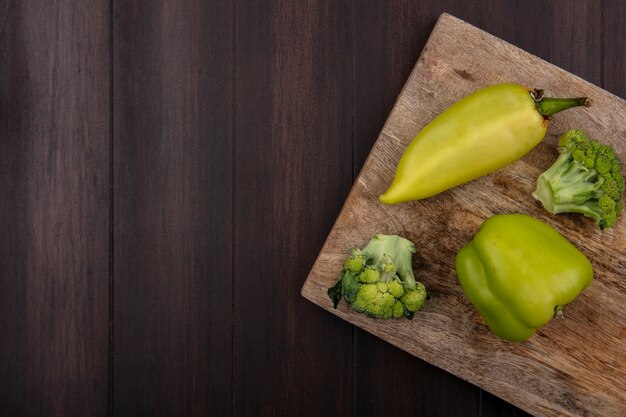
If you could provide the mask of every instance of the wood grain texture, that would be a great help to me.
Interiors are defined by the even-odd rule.
[[[236,2],[237,45],[236,75],[235,274],[235,354],[234,416],[285,416],[352,415],[352,329],[346,323],[324,314],[300,297],[301,278],[311,266],[337,211],[348,193],[352,180],[352,77],[349,3],[331,0],[317,1]]]
[[[109,104],[108,1],[79,0],[71,2],[6,1],[0,8],[0,83],[0,267],[0,416],[106,416],[108,392],[109,170]]]
[[[603,55],[602,65],[603,71],[603,85],[605,89],[621,97],[626,97],[626,77],[624,76],[626,65],[626,25],[623,24],[626,19],[626,2],[622,0],[604,0],[602,11],[603,43],[602,47]]]
[[[620,96],[626,96],[624,37],[626,3],[621,0],[568,0],[512,2],[485,0],[407,0],[203,1],[1,0],[0,5],[0,334],[0,416],[381,415],[520,417],[528,413],[465,381],[453,351],[454,341],[442,331],[422,341],[433,346],[452,341],[445,353],[427,349],[424,361],[298,297],[299,289],[442,11],[449,12]],[[468,362],[480,358],[475,372],[485,374],[473,383],[488,388],[495,374],[528,383],[523,389],[508,382],[494,392],[542,416],[543,395],[559,395],[551,410],[577,407],[589,397],[571,395],[581,384],[565,384],[572,367],[585,361],[596,367],[601,359],[580,353],[570,362],[548,369],[562,383],[541,395],[542,382],[532,373],[523,375],[514,368],[493,369],[493,359],[521,361],[550,354],[556,335],[568,346],[578,340],[581,314],[600,327],[608,323],[607,310],[588,305],[614,283],[601,276],[564,322],[553,323],[524,351],[494,346],[489,364],[478,348],[493,341],[450,279],[450,265],[443,263],[428,266],[436,248],[426,244],[415,266],[423,268],[437,300],[448,300],[462,321],[454,324],[430,304],[426,324],[463,327],[474,346],[465,354]],[[547,166],[557,130],[575,115],[562,114],[546,144],[510,170],[484,179],[505,195],[505,202],[453,214],[452,200],[467,203],[473,184],[440,200],[444,214],[435,224],[460,236],[445,247],[451,253],[488,212],[510,208],[518,190],[528,190],[525,170]],[[474,79],[459,78],[443,63],[421,61],[419,68],[436,81],[449,80],[467,90],[483,81],[467,67]],[[435,235],[425,229],[402,228],[392,217],[390,226],[428,243]],[[434,108],[407,119],[412,130],[443,106],[439,100]],[[362,176],[351,199],[375,196],[381,183],[366,191]],[[618,360],[605,362],[608,372],[623,372],[623,350],[617,350]],[[366,239],[367,228],[353,227],[348,245]],[[341,214],[345,224],[359,225],[369,217]],[[585,221],[569,215],[559,227],[586,225]],[[609,396],[625,386],[621,380],[602,394]],[[594,113],[593,130],[601,132],[603,120]],[[623,107],[612,108],[606,114],[623,114]],[[519,179],[509,191],[504,188],[511,178]],[[624,327],[622,314],[610,318]],[[500,77],[510,69],[494,68]],[[420,202],[409,210],[430,207]],[[610,342],[604,335],[592,343]],[[570,91],[559,83],[555,92]],[[399,132],[402,142],[411,135]]]
[[[604,34],[601,18],[602,7],[598,7],[598,3],[593,1],[577,1],[574,8],[572,0],[509,2],[490,0],[482,0],[481,28],[486,31],[527,51],[602,87],[602,71],[603,55],[602,38]],[[522,411],[494,396],[487,393],[481,396],[481,415],[485,416],[522,415]]]
[[[437,24],[365,165],[303,288],[304,296],[352,323],[415,355],[481,387],[536,415],[580,415],[621,416],[626,404],[622,382],[626,379],[624,368],[620,365],[626,361],[624,341],[625,313],[616,308],[626,302],[626,291],[623,274],[626,263],[626,251],[622,236],[626,221],[622,218],[614,229],[600,232],[593,223],[575,215],[549,216],[530,198],[520,200],[519,195],[530,195],[536,177],[554,160],[556,135],[574,124],[614,145],[618,153],[625,159],[626,151],[622,140],[626,124],[626,105],[624,101],[564,71],[448,15],[444,15]],[[595,104],[590,110],[565,112],[552,121],[545,141],[523,159],[500,171],[430,199],[389,207],[378,204],[376,200],[391,180],[396,163],[406,146],[421,127],[456,100],[482,86],[505,81],[544,87],[552,96],[565,96],[573,93],[590,96]],[[493,213],[526,212],[545,221],[563,233],[593,260],[596,276],[594,283],[568,308],[566,320],[554,320],[524,344],[512,344],[501,341],[488,332],[458,286],[453,269],[454,254],[475,232],[484,219]],[[433,297],[416,320],[384,323],[368,319],[342,306],[334,311],[325,291],[335,280],[347,247],[363,244],[376,232],[401,234],[413,240],[419,248],[414,265]],[[608,244],[612,249],[610,258],[604,249]]]
[[[228,1],[197,1],[114,2],[113,42],[114,106],[114,375],[113,412],[115,416],[191,416],[232,414],[232,319],[233,101],[233,4]]]
[[[541,58],[546,59],[551,63],[597,85],[602,86],[603,49],[602,42],[603,37],[602,12],[605,8],[600,5],[598,1],[590,0],[558,0],[547,2],[539,0],[532,0],[521,2],[504,2],[496,0],[482,0],[481,28],[486,31],[506,41],[512,42],[518,47]]]
[[[354,1],[354,80],[355,156],[355,175],[359,172],[400,92],[408,77],[440,14],[446,12],[462,18],[470,23],[477,24],[481,21],[480,2],[463,2],[446,0],[436,2],[403,0],[391,2],[378,0]]]
[[[480,17],[480,8],[478,2],[464,2],[448,1],[432,2],[370,0],[354,2],[354,92],[355,158],[354,177],[359,172],[402,88],[431,32],[438,17],[443,11],[449,11],[475,23]],[[471,416],[479,414],[479,391],[476,387],[393,346],[358,329],[355,336],[355,365],[357,377],[355,381],[355,409],[358,416],[379,416],[388,414],[390,402],[396,415],[445,416]],[[379,384],[371,381],[385,381]],[[413,393],[407,396],[407,390]]]

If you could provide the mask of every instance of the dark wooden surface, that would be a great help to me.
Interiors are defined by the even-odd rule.
[[[4,416],[107,416],[109,378],[109,287],[110,172],[109,27],[108,4],[102,1],[85,0],[50,2],[23,0],[8,2],[3,0],[0,7],[0,148],[0,414]]]
[[[242,1],[166,0],[150,1],[88,0],[68,1],[0,0],[0,416],[94,416],[323,415],[524,416],[520,410],[353,327],[301,298],[298,292],[352,184],[440,13],[445,10],[620,96],[626,98],[625,5],[624,0],[498,1]]]

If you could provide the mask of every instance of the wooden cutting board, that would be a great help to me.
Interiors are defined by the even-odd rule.
[[[626,214],[613,229],[599,231],[591,220],[579,215],[550,215],[531,196],[536,178],[556,160],[556,139],[565,130],[576,127],[585,129],[591,136],[613,145],[626,165],[626,101],[452,16],[443,14],[438,21],[349,195],[302,289],[304,297],[353,324],[422,359],[478,386],[535,415],[548,416],[626,416]],[[542,143],[521,160],[499,171],[429,199],[390,206],[381,205],[376,198],[390,185],[399,157],[418,131],[447,107],[464,96],[482,87],[501,82],[514,82],[534,88],[543,88],[552,97],[589,96],[594,103],[592,107],[572,109],[555,116]],[[484,220],[497,213],[526,213],[542,220],[556,228],[588,256],[595,269],[594,283],[564,310],[564,318],[553,320],[525,343],[511,343],[500,340],[490,332],[459,286],[454,269],[455,254],[476,232]],[[413,265],[419,280],[423,282],[432,297],[412,321],[404,319],[383,321],[371,319],[350,310],[343,301],[335,310],[325,291],[335,283],[349,247],[364,246],[375,233],[398,234],[413,241],[417,249]]]

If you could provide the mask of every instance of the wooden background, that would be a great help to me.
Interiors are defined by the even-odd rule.
[[[122,0],[0,0],[0,416],[318,416],[322,415],[523,416],[524,412],[336,318],[299,296],[304,281],[364,161],[441,11],[449,12],[622,97],[626,97],[625,0],[572,0],[511,2],[487,0],[362,1]]]

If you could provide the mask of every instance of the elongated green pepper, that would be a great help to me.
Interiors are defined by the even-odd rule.
[[[469,299],[481,314],[489,327],[498,337],[513,341],[522,341],[532,336],[536,329],[546,324],[567,304],[573,301],[581,291],[592,282],[593,272],[590,262],[576,247],[552,227],[528,215],[516,214],[494,215],[484,222],[474,239],[459,251],[456,258],[456,272],[462,288]]]
[[[398,164],[395,177],[389,189],[378,198],[386,205],[429,197],[499,169],[523,157],[543,139],[546,133],[549,116],[566,109],[577,106],[590,106],[589,98],[574,98],[570,99],[544,98],[542,90],[535,90],[514,84],[507,83],[490,86],[479,90],[455,103],[423,128],[407,148]]]

